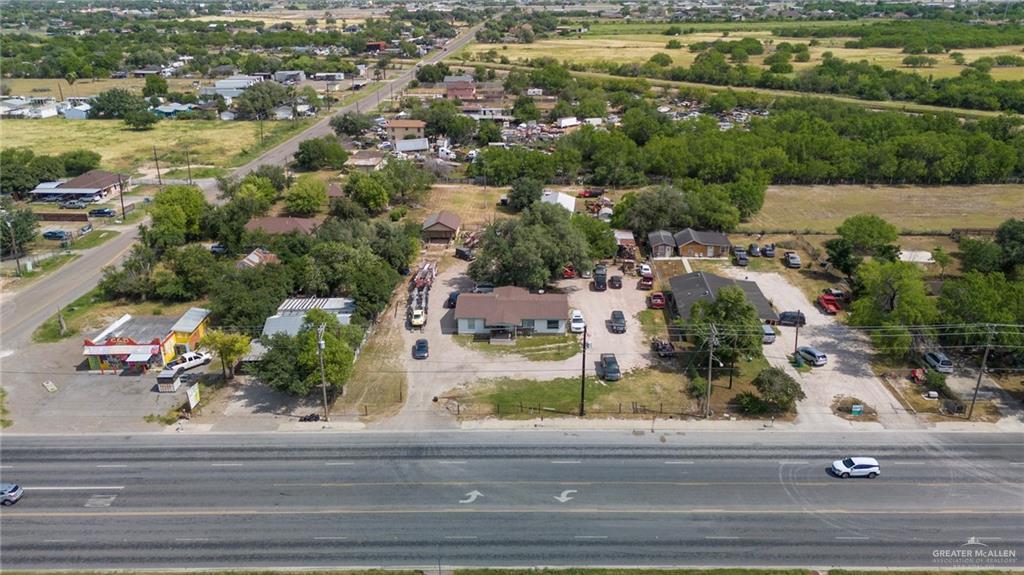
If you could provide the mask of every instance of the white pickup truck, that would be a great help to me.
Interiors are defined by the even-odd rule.
[[[175,370],[184,371],[210,363],[212,359],[212,354],[202,351],[188,352],[180,356],[171,362],[167,364],[167,368]]]

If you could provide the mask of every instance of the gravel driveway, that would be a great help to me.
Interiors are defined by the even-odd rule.
[[[806,298],[799,288],[794,286],[778,273],[753,272],[736,268],[726,268],[725,273],[737,279],[748,279],[757,283],[779,312],[801,310],[806,317],[807,325],[799,330],[799,346],[811,345],[828,355],[828,365],[800,374],[789,364],[789,357],[795,348],[796,327],[780,327],[781,333],[775,342],[764,347],[764,355],[772,365],[783,368],[801,382],[806,399],[798,403],[796,425],[818,428],[849,428],[851,423],[834,415],[830,407],[836,395],[844,395],[856,397],[877,410],[880,423],[886,428],[905,429],[918,429],[924,427],[914,416],[905,410],[883,385],[870,369],[873,350],[869,338],[824,314]]]
[[[404,348],[401,361],[407,375],[408,399],[399,414],[378,424],[379,428],[409,430],[441,429],[459,427],[455,418],[433,399],[461,384],[501,377],[542,380],[580,375],[582,358],[580,353],[561,361],[531,361],[514,354],[494,355],[467,348],[455,342],[451,336],[455,331],[454,311],[443,307],[449,291],[469,291],[475,283],[465,274],[468,266],[466,262],[453,259],[436,278],[429,298],[427,322],[422,330],[413,330],[406,326],[402,314],[393,320],[401,323]],[[635,283],[626,278],[622,289],[599,292],[590,291],[588,279],[561,280],[556,285],[568,294],[570,308],[581,309],[588,324],[588,337],[592,341],[587,356],[587,374],[594,374],[599,354],[605,352],[615,352],[623,372],[649,366],[648,350],[636,314],[645,308],[647,292],[636,290]],[[627,318],[627,334],[613,334],[605,327],[612,311],[623,310]],[[428,339],[430,347],[430,357],[425,360],[414,360],[410,354],[415,341],[421,338]],[[618,270],[609,269],[610,275],[620,274]]]

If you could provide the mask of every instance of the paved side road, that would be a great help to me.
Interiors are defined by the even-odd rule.
[[[633,565],[662,566],[936,567],[936,553],[981,541],[989,549],[1016,554],[1013,563],[978,563],[958,566],[1016,568],[1024,546],[1024,509],[1020,497],[1024,436],[1017,434],[831,434],[825,433],[673,434],[581,432],[571,434],[521,431],[418,434],[370,433],[353,436],[286,434],[281,435],[4,437],[4,480],[16,480],[27,489],[23,501],[0,512],[5,531],[0,546],[6,569],[110,569],[316,567],[559,566]],[[830,460],[846,454],[875,455],[884,473],[876,480],[840,480],[824,473]]]

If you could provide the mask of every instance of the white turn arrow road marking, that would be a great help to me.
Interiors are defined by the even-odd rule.
[[[579,492],[576,490],[565,490],[558,496],[554,496],[552,497],[561,503],[565,503],[575,498],[570,495]]]
[[[478,498],[483,496],[483,493],[476,490],[466,493],[466,499],[459,500],[459,503],[466,504],[475,502]]]

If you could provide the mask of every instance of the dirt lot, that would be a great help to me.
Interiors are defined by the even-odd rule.
[[[457,343],[452,336],[455,330],[454,311],[443,307],[449,291],[468,291],[474,284],[465,274],[467,263],[447,258],[441,272],[435,281],[428,307],[428,321],[422,331],[404,328],[404,318],[399,314],[394,320],[403,323],[401,361],[407,377],[408,401],[397,416],[381,423],[382,427],[408,430],[451,427],[457,424],[447,409],[454,411],[454,404],[434,403],[433,398],[465,393],[469,384],[505,377],[520,380],[542,381],[577,376],[582,372],[581,353],[560,361],[533,361],[513,353],[501,353],[489,348],[486,352]],[[614,352],[624,373],[649,366],[648,344],[637,316],[646,306],[646,292],[637,291],[634,284],[624,280],[624,289],[595,292],[589,290],[589,280],[576,279],[557,282],[556,288],[568,294],[570,307],[581,310],[587,322],[591,347],[587,350],[587,375],[595,376],[599,353]],[[613,309],[622,310],[627,317],[627,334],[612,334],[605,325]],[[426,338],[430,344],[430,359],[414,360],[411,356],[412,347],[418,338]],[[621,273],[612,269],[609,274]]]

